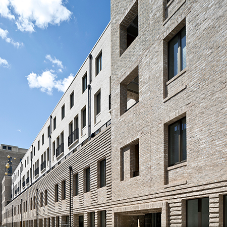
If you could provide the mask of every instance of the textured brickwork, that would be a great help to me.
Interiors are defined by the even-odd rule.
[[[112,49],[111,53],[112,61],[112,85],[111,89],[112,99],[112,155],[113,203],[117,203],[125,212],[115,209],[115,226],[130,226],[116,219],[128,211],[140,214],[142,204],[153,204],[153,210],[148,210],[144,213],[155,212],[155,208],[166,209],[167,214],[165,220],[162,216],[162,226],[186,226],[186,201],[190,198],[209,197],[209,218],[210,226],[218,226],[223,224],[223,207],[218,200],[219,196],[227,193],[226,188],[226,138],[227,78],[225,74],[226,69],[226,34],[227,8],[223,1],[194,1],[182,0],[160,1],[155,0],[145,1],[138,1],[138,35],[128,48],[122,51],[122,25],[129,18],[130,12],[136,12],[137,0],[111,0],[111,28],[112,32],[111,41]],[[186,116],[187,128],[187,162],[168,167],[168,125]],[[186,68],[168,81],[168,42],[186,25]],[[122,111],[122,102],[125,98],[122,85],[132,71],[137,65],[139,70],[139,102],[126,112]],[[139,138],[139,176],[130,178],[130,155],[128,151],[124,152],[124,161],[122,161],[122,148],[129,144]],[[167,202],[167,208],[154,204]]]
[[[102,132],[67,159],[55,168],[48,174],[40,179],[10,203],[5,209],[5,221],[10,227],[13,219],[15,226],[19,226],[21,221],[25,224],[22,226],[32,226],[31,221],[34,223],[39,219],[39,226],[54,226],[54,221],[57,227],[57,217],[59,217],[59,225],[68,223],[66,219],[69,219],[70,183],[69,166],[72,166],[73,174],[78,173],[79,177],[79,192],[77,196],[72,196],[72,226],[79,226],[79,215],[84,215],[84,224],[87,225],[89,212],[95,212],[95,221],[97,226],[98,220],[98,210],[109,210],[111,194],[112,193],[111,180],[111,141],[110,137],[111,130],[110,126],[106,130]],[[98,163],[105,158],[106,160],[106,186],[101,188],[98,187],[98,175],[97,173]],[[90,166],[90,192],[84,192],[84,169],[88,166]],[[66,181],[66,199],[62,201],[62,189],[61,185],[64,180]],[[58,184],[58,202],[55,202],[55,185]],[[107,222],[111,222],[111,217],[108,211],[107,214]],[[47,190],[47,205],[45,205],[45,190]],[[22,217],[20,211],[20,204],[22,204]],[[12,218],[12,209],[16,211]],[[43,202],[40,201],[43,196]],[[73,184],[73,176],[72,178],[72,186]]]
[[[208,218],[209,226],[224,226],[224,197],[227,193],[227,177],[226,173],[227,149],[227,123],[227,78],[226,74],[227,66],[226,41],[227,7],[225,1],[179,0],[162,1],[154,0],[111,0],[111,71],[111,126],[101,133],[15,199],[6,208],[8,212],[4,222],[10,223],[13,219],[10,215],[12,204],[16,209],[16,213],[13,217],[18,226],[21,219],[19,209],[21,201],[32,198],[41,192],[48,190],[48,205],[43,207],[37,206],[31,211],[23,212],[22,219],[26,225],[37,226],[37,219],[40,226],[58,226],[66,222],[69,215],[69,166],[73,166],[73,174],[79,173],[79,195],[73,197],[73,226],[79,226],[79,221],[84,219],[84,226],[91,226],[91,213],[95,212],[95,226],[101,227],[103,213],[106,215],[106,227],[143,227],[147,217],[154,214],[160,217],[161,227],[186,227],[188,219],[187,214],[187,205],[189,200],[199,200],[204,197],[208,204]],[[170,40],[178,34],[186,26],[186,67],[178,72],[172,79],[168,79],[169,61],[169,52],[168,47]],[[171,165],[169,164],[170,154],[170,125],[186,117],[186,143],[187,157]],[[126,110],[127,106],[127,91],[126,87],[131,80],[135,78],[134,72],[139,75],[139,101]],[[135,17],[138,11],[138,35],[129,46],[127,42],[127,27]],[[99,178],[99,162],[106,157],[107,181],[106,187],[100,188],[97,182]],[[55,185],[59,184],[59,197],[61,193],[61,184],[62,180],[66,180],[66,200],[55,202]],[[91,191],[85,193],[85,170],[90,167]],[[139,156],[135,156],[137,143],[139,148]]]

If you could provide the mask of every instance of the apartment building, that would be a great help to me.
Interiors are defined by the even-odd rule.
[[[111,49],[110,42],[110,34],[111,30],[110,25],[108,25],[79,70],[71,84],[60,100],[26,153],[12,175],[12,204],[15,217],[13,222],[18,226],[22,223],[26,226],[31,226],[30,220],[35,225],[41,226],[46,221],[42,220],[43,215],[37,220],[36,211],[32,212],[34,207],[38,206],[42,207],[48,203],[53,208],[51,205],[55,204],[56,208],[56,215],[62,214],[62,208],[58,208],[58,201],[61,201],[68,207],[65,200],[69,199],[66,195],[66,189],[68,189],[69,178],[68,174],[69,168],[68,161],[72,169],[72,179],[70,178],[74,185],[74,195],[78,195],[80,190],[82,196],[85,192],[88,199],[84,198],[82,203],[91,203],[92,197],[94,180],[90,179],[90,174],[92,177],[97,166],[101,172],[100,181],[98,188],[104,187],[110,180],[106,180],[105,168],[110,165],[110,139],[107,138],[110,133],[110,90],[111,60],[110,53]],[[93,192],[97,195],[98,202],[100,200],[98,194],[105,195],[107,190],[97,189]],[[68,217],[65,219],[60,216],[60,220],[56,219],[51,223],[68,223]],[[8,223],[9,211],[6,206],[4,210],[5,223]],[[98,142],[98,134],[102,134],[102,139],[106,133],[107,139],[103,142]],[[49,211],[41,211],[41,214],[46,214],[48,216]],[[87,144],[94,146],[86,150]],[[86,187],[82,185],[85,177]],[[67,163],[66,170],[61,168]],[[79,207],[79,197],[77,202]],[[23,211],[27,213],[22,215]],[[62,193],[61,197],[58,193]]]
[[[89,104],[81,102],[68,120],[64,121],[67,115],[72,92],[78,84],[73,82],[62,98],[50,117],[33,144],[32,152],[42,141],[42,134],[46,135],[49,124],[51,129],[51,142],[44,138],[44,145],[39,145],[42,150],[32,164],[33,183],[13,197],[13,201],[4,208],[4,223],[27,226],[77,226],[154,227],[167,226],[176,227],[227,226],[227,179],[226,175],[227,147],[227,136],[226,129],[227,115],[226,36],[227,7],[224,1],[180,0],[147,1],[143,0],[111,0],[111,23],[95,46],[91,53],[95,58],[92,75],[96,75],[100,53],[102,53],[102,73],[104,66],[104,48],[98,48],[98,44],[104,42],[109,51],[107,63],[109,71],[102,78],[91,96],[87,93],[88,103],[94,105],[90,116],[87,110]],[[101,119],[103,127],[97,131],[100,126],[96,127],[99,98],[97,91],[101,90],[106,89],[105,97],[101,96]],[[40,167],[45,159],[40,156],[49,150],[48,167],[34,176],[33,171]],[[76,131],[75,120],[78,112],[80,129]],[[83,65],[76,78],[83,81]],[[59,122],[54,133],[54,116]],[[79,141],[74,142],[75,134],[79,130]],[[111,107],[108,101],[111,93]],[[61,145],[68,138],[68,144]],[[64,147],[64,154],[61,154],[61,147]],[[91,86],[95,81],[93,76]],[[98,87],[103,81],[103,87]],[[18,178],[14,182],[18,185]],[[111,119],[111,125],[107,122]]]

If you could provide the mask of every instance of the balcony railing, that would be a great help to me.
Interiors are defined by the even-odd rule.
[[[79,129],[78,128],[76,129],[69,135],[68,140],[68,146],[70,146],[73,142],[79,138]]]
[[[25,181],[23,181],[22,186],[25,187]]]
[[[42,164],[41,162],[41,171],[46,168],[46,162],[45,160]]]
[[[36,170],[35,168],[35,175],[36,177],[39,173],[39,166]]]
[[[29,182],[29,176],[26,180],[26,184],[30,183]]]
[[[60,144],[56,150],[56,157],[60,156],[63,152],[64,154],[64,143],[61,144],[61,146]]]

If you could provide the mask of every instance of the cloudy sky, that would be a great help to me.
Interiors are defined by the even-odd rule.
[[[29,148],[38,133],[68,86],[105,28],[110,20],[110,0],[0,0],[0,143],[3,144],[15,145],[24,148]]]

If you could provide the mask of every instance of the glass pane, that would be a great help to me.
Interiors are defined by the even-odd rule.
[[[182,71],[185,67],[186,69],[186,28],[184,27],[181,31],[181,69]]]
[[[101,211],[101,227],[106,227],[106,211]]]
[[[187,227],[197,227],[198,225],[198,199],[193,199],[195,200],[188,200],[187,203]]]
[[[90,168],[87,168],[86,171],[86,192],[89,192],[90,190]]]
[[[224,227],[227,227],[227,196],[224,196],[224,202],[223,200],[224,206]]]
[[[169,76],[169,80],[175,76],[176,74],[177,76],[178,70],[178,35],[176,35],[169,43],[169,53],[168,60]]]
[[[172,165],[178,162],[179,162],[179,146],[180,130],[180,126],[179,122],[177,122],[169,126],[169,165]]]
[[[209,198],[205,198],[201,199],[202,201],[202,227],[206,227],[209,226]]]
[[[93,212],[91,213],[90,214],[90,227],[95,227],[95,213]]]
[[[106,160],[104,160],[100,162],[100,187],[104,187],[106,184]]]
[[[181,121],[182,125],[181,123],[182,136],[181,141],[181,145],[182,147],[181,146],[182,152],[182,158],[181,162],[182,161],[187,159],[187,155],[186,140],[186,118],[183,118]]]

